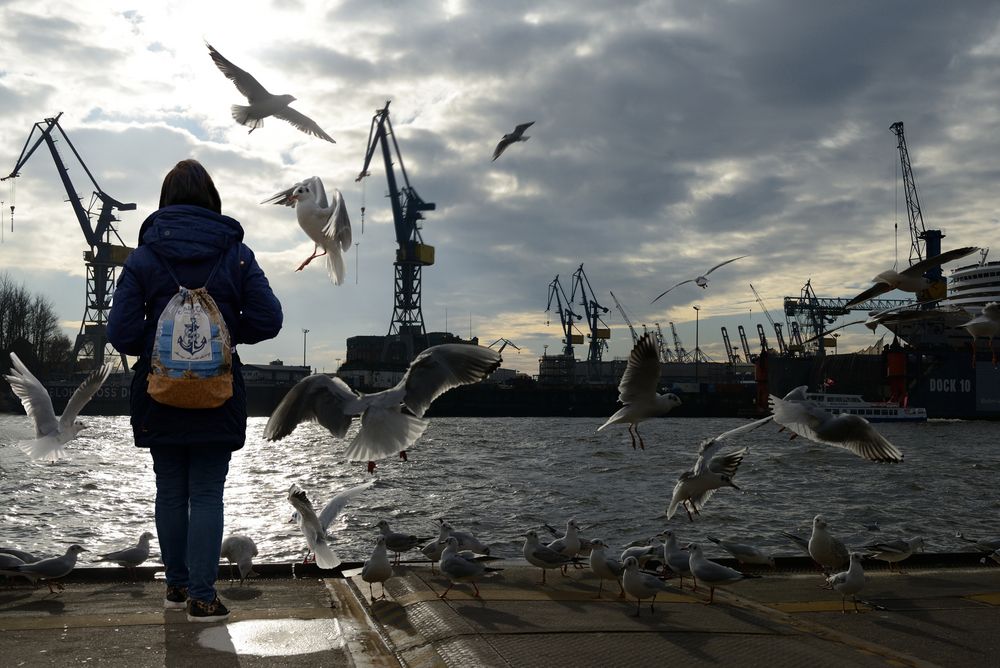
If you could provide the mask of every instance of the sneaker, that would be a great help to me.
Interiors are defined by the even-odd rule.
[[[187,587],[169,586],[168,585],[164,601],[164,607],[167,609],[182,609],[186,607],[187,601]]]
[[[224,606],[217,596],[211,603],[206,603],[192,598],[189,602],[187,616],[187,620],[191,622],[217,622],[227,620],[230,611]]]

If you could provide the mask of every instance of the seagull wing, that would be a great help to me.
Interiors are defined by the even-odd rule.
[[[864,547],[865,550],[873,552],[880,552],[894,554],[903,554],[913,550],[907,541],[900,539],[895,540],[870,544]]]
[[[235,65],[221,55],[214,47],[206,43],[212,59],[223,74],[234,83],[236,87],[251,103],[272,96],[269,92],[251,75]]]
[[[39,381],[20,360],[15,353],[11,352],[10,357],[13,364],[10,375],[5,376],[12,389],[21,401],[27,415],[34,421],[37,439],[59,429],[59,423],[54,413],[51,397]]]
[[[748,256],[744,255],[745,256],[740,256],[727,260],[716,265],[709,269],[703,276],[707,276],[717,269],[730,263]]]
[[[801,436],[817,443],[844,448],[863,458],[880,462],[900,462],[903,458],[902,453],[863,418],[859,416],[843,414],[835,416],[809,402],[792,402],[777,398],[772,395],[770,401],[774,416],[774,421]]]
[[[306,179],[303,183],[309,186],[311,193],[313,193],[314,199],[320,209],[328,209],[330,206],[322,180],[317,176],[313,176]]]
[[[443,344],[426,349],[413,360],[400,384],[404,391],[403,401],[408,409],[420,418],[435,399],[448,390],[458,386],[475,383],[484,379],[499,367],[502,361],[500,354],[494,350],[476,345],[460,344]]]
[[[696,473],[706,470],[720,474],[725,474],[731,478],[735,476],[740,465],[743,459],[750,449],[742,448],[726,454],[717,454],[709,458],[704,456],[700,457],[696,469]]]
[[[326,237],[330,239],[344,251],[348,251],[353,243],[351,225],[345,202],[340,189],[335,189],[334,204],[334,210],[323,232]]]
[[[899,273],[911,276],[919,276],[931,269],[961,258],[979,250],[979,247],[962,247],[945,252],[935,256],[926,258],[912,265]]]
[[[687,279],[689,280],[682,281],[669,288],[660,294],[655,298],[650,303],[655,303],[659,299],[677,287],[684,284],[694,282],[694,279]]]
[[[357,399],[357,395],[339,378],[332,378],[324,374],[314,374],[301,380],[286,394],[270,417],[264,429],[264,438],[273,441],[279,440],[290,434],[298,424],[307,421],[316,421],[338,438],[344,438],[354,416],[344,410],[346,406]]]
[[[340,560],[333,552],[327,543],[327,536],[315,512],[314,508],[305,491],[296,484],[292,484],[287,499],[299,514],[299,525],[310,549],[316,556],[316,562],[321,568],[328,569],[336,568],[340,564]]]
[[[102,367],[91,372],[75,391],[68,402],[59,420],[60,426],[63,430],[72,425],[79,413],[104,383],[111,371],[110,365],[103,365]]]
[[[262,204],[269,204],[282,205],[294,208],[296,201],[290,198],[294,191],[302,183],[300,182],[285,190],[280,192],[259,203]]]
[[[509,135],[505,135],[498,143],[493,154],[492,160],[495,161],[506,149],[513,141]]]
[[[272,114],[274,117],[285,120],[304,133],[318,137],[332,143],[336,143],[334,139],[318,126],[316,122],[303,114],[289,107],[285,108]]]
[[[524,133],[530,126],[534,124],[534,121],[526,123],[520,124],[516,126],[512,134],[515,139],[522,137]]]
[[[895,288],[890,283],[879,282],[859,294],[846,303],[844,308],[848,308],[863,302],[879,295],[887,293]]]
[[[619,401],[624,404],[631,403],[638,399],[648,399],[654,395],[660,380],[660,364],[658,352],[651,334],[646,333],[637,342],[631,352],[624,372],[618,387],[619,395]]]
[[[717,473],[724,473],[731,477],[735,475],[736,469],[744,456],[748,451],[747,447],[724,456],[719,455],[725,441],[730,438],[750,432],[773,420],[775,416],[768,416],[740,426],[722,433],[712,438],[702,441],[699,447],[698,456],[693,472],[697,475],[707,469]]]
[[[318,517],[319,522],[323,530],[326,531],[331,523],[341,512],[347,503],[374,485],[374,480],[369,482],[346,489],[335,495],[322,509]]]

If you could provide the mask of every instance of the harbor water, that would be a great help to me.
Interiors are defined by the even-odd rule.
[[[318,510],[335,492],[374,478],[378,483],[349,505],[329,530],[335,550],[344,561],[363,561],[374,543],[376,521],[386,518],[394,530],[435,537],[438,517],[447,519],[457,529],[472,531],[498,555],[519,559],[524,532],[548,524],[561,528],[574,517],[587,536],[600,538],[616,548],[672,527],[682,541],[707,542],[708,535],[753,543],[779,554],[799,554],[779,532],[790,531],[808,537],[813,515],[823,514],[834,534],[856,547],[877,540],[923,536],[928,551],[953,552],[971,549],[954,534],[980,538],[1000,536],[999,450],[995,422],[957,421],[875,425],[906,456],[902,465],[874,464],[839,449],[790,438],[771,423],[731,442],[731,448],[751,448],[734,480],[742,489],[721,489],[691,523],[682,509],[669,523],[664,514],[676,477],[695,462],[699,441],[746,422],[733,418],[665,418],[641,424],[646,450],[633,450],[624,425],[596,431],[602,420],[582,418],[437,418],[409,452],[409,461],[380,460],[374,476],[367,475],[364,462],[344,462],[345,443],[315,424],[302,425],[289,437],[273,444],[261,438],[266,418],[251,418],[246,447],[234,454],[226,490],[226,533],[244,533],[257,541],[260,562],[277,563],[301,559],[306,544],[291,518],[287,492],[293,482],[305,488]],[[90,563],[88,557],[133,543],[142,531],[153,531],[155,484],[149,453],[133,445],[127,417],[86,417],[88,429],[67,447],[67,457],[55,463],[32,462],[14,444],[33,432],[24,415],[0,415],[0,544],[51,556],[76,541],[90,551],[81,555],[81,566]],[[709,555],[724,556],[714,545],[707,544]]]

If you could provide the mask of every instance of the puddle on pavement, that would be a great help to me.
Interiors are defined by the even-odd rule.
[[[272,620],[249,620],[214,626],[204,630],[198,636],[198,643],[207,648],[239,655],[272,656],[285,656],[314,653],[344,647],[343,630],[336,619],[303,620],[293,619]]]

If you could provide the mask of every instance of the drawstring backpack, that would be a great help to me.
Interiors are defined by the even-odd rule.
[[[183,287],[168,262],[157,254],[170,276],[178,286],[178,293],[172,297],[162,312],[157,322],[148,381],[148,394],[159,403],[180,408],[214,408],[220,406],[233,395],[232,356],[230,335],[224,319],[215,301],[206,289],[227,254],[224,250],[203,287],[195,289]]]

